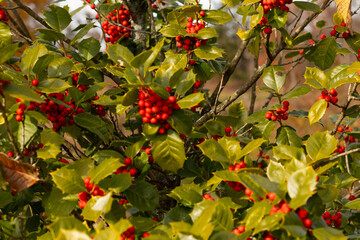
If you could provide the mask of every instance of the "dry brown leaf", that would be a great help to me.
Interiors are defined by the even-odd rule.
[[[344,20],[344,23],[346,23],[348,29],[350,34],[353,35],[352,28],[352,21],[351,8],[351,4],[352,0],[335,0],[336,5],[337,7],[337,11],[340,13]]]
[[[33,166],[29,164],[16,161],[11,159],[4,153],[0,152],[0,165],[3,171],[3,177],[6,182],[14,189],[18,192],[28,188],[34,184],[39,180],[38,175],[38,174]]]

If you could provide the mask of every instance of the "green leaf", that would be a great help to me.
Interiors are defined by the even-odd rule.
[[[292,39],[288,32],[283,28],[278,29],[280,30],[282,38],[288,47],[292,47],[293,46]]]
[[[294,158],[301,161],[305,162],[306,161],[306,157],[302,148],[286,145],[281,145],[273,147],[273,154],[274,158],[278,160],[285,159],[290,160]]]
[[[212,24],[216,25],[217,24],[221,25],[226,23],[232,20],[234,20],[233,19],[230,14],[224,11],[218,10],[209,10],[211,11],[206,11],[206,16],[205,14],[204,20],[209,23]]]
[[[283,99],[289,99],[300,96],[304,95],[311,91],[312,89],[311,87],[304,85],[305,86],[301,86],[294,89],[289,92],[283,96]]]
[[[256,3],[260,1],[261,0],[244,0],[242,3],[243,6],[250,4]]]
[[[92,182],[92,183],[96,184],[102,180],[103,179],[115,172],[119,167],[124,166],[124,164],[119,161],[119,159],[110,157],[104,160],[97,166],[89,171],[88,176],[91,178]]]
[[[258,149],[266,140],[262,139],[263,138],[259,138],[254,140],[253,140],[249,143],[241,150],[239,154],[239,158],[243,158],[241,157],[248,155],[249,153],[254,151]]]
[[[158,56],[161,51],[164,44],[165,38],[163,40],[158,42],[151,50],[152,52],[150,56],[148,57],[144,63],[144,71],[145,73],[148,72],[148,69],[153,63]]]
[[[347,202],[344,206],[348,209],[353,209],[360,210],[360,200],[358,197],[357,199]]]
[[[152,153],[154,158],[154,162],[158,164],[162,169],[177,172],[177,170],[183,167],[184,162],[186,158],[185,154],[184,143],[176,132],[169,130],[166,135],[157,136],[153,139],[151,143],[152,149]]]
[[[328,87],[328,79],[325,73],[322,71],[316,68],[311,68],[307,67],[304,76],[305,80],[305,84],[307,84],[316,89],[322,90],[323,89]]]
[[[53,179],[53,180],[59,189],[64,193],[72,194],[76,194],[78,193],[86,190],[83,180],[74,169],[68,169],[63,167],[55,171],[50,173],[52,175]]]
[[[132,179],[129,173],[120,173],[122,174],[117,174],[110,177],[112,178],[107,178],[100,181],[99,184],[98,184],[100,188],[104,188],[115,192],[116,193],[120,193],[124,191],[130,187],[132,183]]]
[[[0,47],[0,51],[2,54],[0,56],[0,64],[2,64],[10,59],[16,53],[19,48],[19,44],[17,43],[12,43],[14,44],[7,45],[1,48]]]
[[[295,0],[294,5],[297,7],[303,10],[308,11],[316,12],[320,12],[322,11],[319,5],[309,2],[301,1],[296,1]]]
[[[344,20],[342,16],[339,12],[336,12],[333,16],[333,20],[334,24],[340,26],[343,21],[344,23]]]
[[[256,10],[258,13],[259,14],[255,14],[251,16],[250,21],[250,27],[253,28],[257,26],[261,20],[263,16],[264,12],[263,13],[263,8],[260,4]]]
[[[13,197],[9,191],[6,191],[0,190],[0,208],[6,207],[5,206],[13,201]]]
[[[160,126],[158,125],[154,125],[149,123],[145,123],[143,127],[143,133],[146,135],[153,135],[157,133]]]
[[[224,4],[229,7],[234,7],[239,4],[240,0],[222,0],[223,4]]]
[[[187,35],[187,33],[184,28],[183,28],[179,25],[171,24],[163,27],[160,31],[163,35],[163,36],[168,37],[175,37],[180,35],[183,36]]]
[[[310,136],[306,143],[306,149],[308,154],[314,162],[318,160],[319,160],[330,157],[333,153],[337,146],[337,141],[335,137],[331,135],[327,132],[320,132],[314,134]]]
[[[185,110],[179,109],[181,110],[174,111],[172,115],[169,117],[168,121],[171,125],[177,132],[182,133],[186,135],[190,135],[192,130],[193,121],[192,119],[191,112],[187,110]]]
[[[189,183],[191,184],[184,184],[180,186],[177,187],[170,192],[172,193],[167,194],[168,196],[177,200],[177,201],[185,206],[190,207],[194,205],[196,203],[202,201],[203,197],[202,196],[202,188],[194,183]]]
[[[147,139],[143,138],[141,139],[135,143],[130,146],[126,148],[125,153],[126,156],[132,158],[134,158],[139,152],[146,141],[146,140]]]
[[[99,136],[105,143],[108,143],[110,139],[110,135],[109,131],[105,122],[100,119],[100,117],[87,113],[80,113],[82,114],[77,114],[74,118],[75,123],[81,127],[85,128]]]
[[[114,61],[117,64],[121,62],[119,61],[123,61],[128,68],[130,62],[131,62],[134,57],[133,53],[126,47],[122,45],[118,44],[114,44],[112,45],[107,45],[107,49],[106,51],[108,54],[110,59]]]
[[[239,141],[231,137],[225,136],[218,140],[219,143],[227,153],[228,159],[232,160],[231,163],[235,163],[237,160],[241,158],[241,155],[242,153]]]
[[[316,45],[314,49],[312,49],[310,53],[305,55],[305,58],[309,61],[314,62],[316,66],[317,66],[322,70],[324,70],[332,66],[335,60],[336,56],[337,43],[334,37],[329,37],[322,40]]]
[[[35,44],[25,49],[24,53],[22,55],[20,66],[22,72],[28,75],[30,74],[33,68],[40,57],[43,56],[48,53],[48,51],[44,44]]]
[[[58,30],[48,29],[36,29],[39,33],[40,31],[39,37],[46,40],[51,41],[55,41],[62,40],[66,37],[65,36],[63,33],[56,31]]]
[[[348,38],[345,39],[346,42],[350,47],[353,51],[358,52],[358,50],[360,47],[360,34],[356,33],[352,34],[354,35],[348,37]],[[339,26],[341,25],[339,24],[338,24]]]
[[[285,169],[282,164],[274,161],[270,160],[270,162],[267,168],[267,175],[271,182],[276,182],[280,183],[285,182]]]
[[[92,206],[92,210],[95,211],[99,211],[103,213],[106,213],[110,211],[111,210],[112,200],[112,194],[110,191],[109,193],[102,197],[99,197],[96,201],[94,205]]]
[[[346,73],[347,75],[351,75],[358,72],[359,70],[360,72],[360,62],[358,61],[356,61],[352,63],[347,69]]]
[[[348,237],[344,236],[343,232],[340,230],[331,227],[328,227],[324,228],[317,228],[312,230],[314,236],[319,240],[345,240],[349,239]]]
[[[216,30],[213,28],[204,28],[200,30],[195,34],[195,36],[196,38],[201,39],[208,39],[216,37],[218,37]]]
[[[202,45],[194,50],[195,55],[201,59],[208,60],[214,60],[214,59],[222,57],[222,54],[224,52],[220,49],[214,46],[210,45]]]
[[[215,177],[216,177],[222,180],[227,181],[240,182],[240,179],[237,173],[233,171],[227,170],[221,170],[213,173]]]
[[[123,100],[123,104],[124,106],[128,106],[132,105],[136,101],[138,97],[138,93],[139,93],[137,89],[135,88],[133,88],[129,90],[124,96]]]
[[[302,146],[302,142],[301,138],[297,135],[295,129],[289,126],[282,126],[277,130],[276,141],[277,145],[288,145],[297,147],[301,147]]]
[[[312,39],[312,34],[308,32],[303,34],[302,34],[298,36],[294,39],[293,40],[293,44],[294,46],[305,41]]]
[[[264,202],[260,202],[262,203],[255,203],[253,207],[248,211],[244,220],[246,224],[245,223],[245,228],[248,229],[252,229],[259,225],[265,215],[268,211],[267,210],[268,206],[266,206]]]
[[[298,215],[294,212],[290,212],[285,215],[285,221],[283,226],[289,233],[295,237],[300,237],[298,238],[305,237],[307,233],[307,229],[303,226],[303,224]]]
[[[33,119],[26,117],[23,124],[19,124],[19,127],[17,133],[17,137],[19,144],[20,142],[21,149],[22,149],[28,144],[29,140],[33,138],[33,137],[37,132],[38,128],[37,123],[38,122]],[[23,126],[24,124],[24,129],[23,130]]]
[[[100,45],[99,41],[92,37],[91,37],[81,41],[78,46],[80,55],[86,59],[86,60],[90,60],[91,59],[98,53],[100,49]]]
[[[210,140],[206,140],[202,143],[198,145],[198,146],[206,156],[210,158],[212,161],[225,162],[229,162],[226,151],[223,148],[218,142],[213,139],[208,139]]]
[[[51,78],[55,78],[57,77],[62,78],[67,77],[72,69],[73,65],[74,65],[70,59],[66,57],[61,57],[63,58],[58,58],[49,63],[48,70],[48,76]]]
[[[8,45],[12,43],[12,35],[9,26],[2,22],[0,22],[0,45]]]
[[[47,217],[53,219],[60,216],[68,216],[78,203],[78,199],[70,200],[63,199],[67,194],[62,193],[62,191],[54,186],[53,187],[50,193],[45,194],[44,199],[43,197],[42,205],[45,209]]]
[[[41,132],[41,141],[44,145],[44,147],[36,151],[37,153],[37,157],[43,159],[56,158],[59,153],[61,152],[60,147],[65,141],[63,137],[58,134],[51,129],[46,129]]]
[[[308,116],[310,125],[317,122],[323,117],[325,113],[327,108],[328,102],[327,102],[323,99],[318,101],[314,104],[313,104],[309,111]]]
[[[183,98],[178,101],[177,102],[180,108],[190,108],[198,104],[204,100],[204,93],[199,92],[197,93],[193,93]]]
[[[288,179],[287,187],[289,195],[290,196],[292,200],[290,202],[289,206],[294,209],[295,209],[305,204],[306,204],[307,200],[314,194],[314,190],[316,189],[316,185],[317,183],[316,178],[317,176],[314,170],[310,165],[309,167],[301,169],[298,170],[291,174],[289,178]]]
[[[93,27],[95,23],[96,22],[92,22],[88,24],[84,27],[72,38],[70,44],[68,45],[73,45],[75,43],[87,34]]]
[[[268,66],[264,71],[262,76],[264,84],[270,88],[274,90],[279,93],[284,84],[286,79],[286,75],[284,75],[281,73],[278,72],[282,72],[286,70],[281,66]]]
[[[37,87],[38,90],[45,93],[54,93],[61,92],[71,87],[71,85],[67,82],[61,79],[57,78],[51,78],[53,79],[49,79],[41,81],[40,81],[38,86]]]
[[[60,7],[55,5],[52,5],[48,7],[52,10],[50,11],[43,11],[44,19],[52,28],[60,32],[68,26],[72,20],[70,15],[66,9]]]
[[[176,92],[180,95],[182,95],[186,93],[194,84],[196,80],[196,73],[195,75],[192,68],[190,71],[185,72],[181,69],[180,68],[170,79],[170,86],[176,88]]]
[[[154,185],[151,184],[145,181],[138,181],[128,189],[125,192],[126,197],[131,204],[135,207],[143,211],[151,211],[155,209],[159,204],[159,195],[157,190]]]
[[[36,94],[33,90],[26,86],[25,85],[23,86],[13,84],[3,85],[2,89],[4,93],[9,95],[10,96],[15,98],[19,98],[26,101],[31,101],[38,102],[38,103],[42,102],[42,99],[41,99],[39,94]]]
[[[49,229],[54,240],[55,239],[56,239],[59,234],[60,234],[61,230],[71,230],[75,229],[79,231],[87,233],[87,230],[85,226],[81,221],[72,216],[68,216],[64,217],[60,217],[56,219],[53,223],[48,226]]]

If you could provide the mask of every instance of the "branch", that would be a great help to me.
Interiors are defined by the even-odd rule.
[[[250,89],[253,84],[260,78],[265,68],[271,65],[272,61],[271,59],[267,59],[265,63],[254,73],[250,80],[246,83],[239,89],[233,93],[231,97],[230,97],[225,101],[217,107],[215,111],[213,110],[205,114],[197,120],[193,126],[198,127],[205,123],[208,120],[218,113],[224,110],[232,103],[236,100],[249,89]],[[300,34],[307,25],[322,12],[315,12],[310,15],[303,23],[303,24],[296,29],[292,35],[291,33],[291,38],[294,38]],[[279,47],[275,49],[272,56],[273,60],[286,46],[286,44],[282,41]],[[332,0],[325,0],[321,7],[322,10],[326,8],[327,6]],[[229,71],[230,75],[234,72]],[[233,64],[235,57],[232,62]],[[230,78],[230,76],[227,77]],[[237,64],[238,60],[236,63]]]
[[[2,96],[2,100],[3,100],[1,104],[0,105],[0,110],[2,114],[8,135],[11,142],[14,148],[15,152],[17,156],[17,158],[23,159],[16,141],[12,132],[10,128],[9,122],[7,117],[5,108],[6,104],[6,101],[4,96]]]
[[[349,155],[349,154],[360,151],[360,148],[355,148],[357,149],[353,149],[343,153],[339,154],[336,155],[328,159],[330,160],[327,161],[331,161],[343,156]]]

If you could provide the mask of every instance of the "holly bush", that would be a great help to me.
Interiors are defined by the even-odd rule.
[[[336,1],[340,10],[333,15],[334,25],[326,27],[325,22],[316,20],[319,15],[327,12],[332,0],[309,2],[286,0],[223,0],[218,10],[207,10],[197,1],[136,0],[118,1],[83,1],[83,7],[70,12],[68,6],[49,5],[40,15],[20,0],[3,2],[0,14],[1,151],[0,156],[0,239],[7,239],[178,239],[228,240],[237,239],[337,239],[360,239],[360,202],[359,195],[360,161],[359,131],[356,125],[360,111],[358,90],[360,69],[360,35],[351,29],[351,20],[350,1]],[[255,68],[247,69],[249,77],[225,99],[222,92],[246,51],[253,55]],[[232,53],[225,53],[217,42],[219,26],[231,21],[240,25],[237,35],[241,40]],[[253,92],[249,109],[238,99],[256,86],[269,98],[259,111],[254,112],[256,96]],[[290,72],[301,62],[308,64],[301,79],[302,84],[288,91],[283,88]],[[324,127],[303,137],[287,122],[297,120]],[[293,105],[299,97],[314,91],[320,95],[307,109],[294,109]],[[85,6],[92,14],[85,24],[71,24]],[[214,90],[204,89],[205,82],[217,77],[218,83]],[[310,25],[330,34],[314,35],[304,29]],[[29,18],[42,27],[29,30],[23,20]],[[334,114],[330,115],[331,125],[323,125],[329,107]],[[353,59],[351,63],[335,64],[335,58],[345,59]],[[339,94],[336,89],[344,84],[348,87],[347,93]],[[88,33],[94,28],[103,34],[97,37]]]

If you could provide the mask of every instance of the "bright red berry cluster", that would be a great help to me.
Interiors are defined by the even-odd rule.
[[[159,123],[165,125],[157,130],[159,134],[165,134],[166,130],[171,128],[170,124],[166,124],[166,121],[173,112],[173,110],[177,110],[180,109],[176,102],[175,96],[169,96],[168,99],[163,99],[152,90],[148,88],[141,88],[139,91],[138,98],[139,114],[142,118],[143,123],[157,124]],[[167,87],[167,89],[170,94],[171,89]]]
[[[333,151],[336,153],[341,153],[345,152],[345,146],[337,145],[337,148]]]
[[[288,112],[289,103],[288,101],[284,101],[283,103],[283,107],[280,108],[275,110],[271,110],[266,113],[265,118],[273,121],[280,120],[286,120],[288,119],[287,110]]]
[[[269,214],[270,215],[280,212],[284,213],[285,214],[291,211],[291,209],[288,205],[283,199],[281,202],[276,205],[272,206],[271,210]]]
[[[0,21],[8,21],[9,19],[5,11],[1,8],[0,9]]]
[[[264,14],[266,14],[270,12],[271,10],[272,9],[277,7],[278,8],[283,11],[289,11],[289,9],[286,5],[286,4],[290,4],[294,1],[290,0],[262,0],[261,3],[262,6],[264,10]]]
[[[230,171],[238,171],[243,168],[246,168],[246,163],[244,161],[240,161],[240,162],[233,165],[230,165],[228,169]],[[239,182],[235,182],[229,181],[228,183],[231,188],[235,191],[241,191],[246,188],[245,187],[245,186]]]
[[[63,127],[67,125],[73,125],[74,123],[73,116],[74,116],[80,113],[85,113],[84,109],[83,109],[79,107],[77,108],[73,102],[74,101],[67,102],[63,99],[65,98],[64,94],[60,93],[52,93],[47,96],[53,98],[55,98],[64,103],[64,105],[59,104],[54,101],[53,101],[48,98],[40,105],[40,111],[46,114],[47,114],[47,119],[53,123],[53,129],[55,132],[59,131],[61,127]],[[65,104],[68,105],[68,107],[65,106]]]
[[[128,200],[126,199],[121,199],[119,202],[120,205],[123,205],[128,203]]]
[[[348,38],[349,34],[347,31],[343,32],[342,34],[338,32],[337,31],[336,29],[340,26],[336,25],[333,28],[333,29],[330,33],[331,36],[339,37],[340,35],[341,34],[343,38]],[[342,27],[346,27],[346,25],[344,22],[342,23],[341,24]]]
[[[312,220],[308,218],[308,214],[307,210],[303,209],[300,209],[296,212],[303,223],[303,225],[307,228],[311,228],[312,224]]]
[[[239,226],[232,231],[232,233],[236,234],[237,235],[241,234],[241,233],[245,232],[245,226],[241,225]]]
[[[94,196],[104,196],[104,191],[97,186],[91,183],[91,179],[90,177],[86,177],[84,180],[85,188],[86,186],[87,191],[82,192],[78,193],[79,201],[78,206],[82,209],[85,207],[88,201],[91,197],[91,195]]]
[[[184,50],[193,50],[193,49],[207,44],[207,39],[201,39],[203,40],[193,37],[187,37],[183,38],[183,37],[179,35],[175,39],[177,42],[177,47],[180,48],[184,48]],[[205,22],[203,21],[195,20],[191,17],[189,17],[186,26],[186,32],[191,34],[195,34],[202,29],[205,28]],[[205,16],[205,13],[206,12],[202,11],[198,14],[201,16]]]
[[[151,146],[147,147],[142,147],[142,148],[147,155],[149,156],[148,161],[151,165],[154,161],[154,159],[151,152]]]
[[[115,174],[124,173],[130,173],[131,176],[135,176],[137,174],[137,170],[134,168],[130,168],[130,166],[132,163],[132,159],[128,157],[127,156],[124,160],[124,164],[126,165],[119,168],[115,171]]]
[[[118,9],[116,9],[111,12],[106,16],[107,20],[103,21],[102,26],[104,33],[107,34],[106,41],[111,43],[112,44],[113,44],[123,37],[125,38],[129,38],[131,30],[128,30],[131,28],[130,17],[130,11],[123,5]],[[119,25],[113,25],[109,20],[110,20],[117,23]],[[95,18],[99,18],[98,14]]]
[[[78,85],[79,75],[79,73],[75,73],[71,75],[72,80],[72,84],[76,87],[82,92],[85,92],[87,89],[87,85]]]
[[[210,195],[206,193],[206,194],[203,195],[203,197],[205,200],[214,201],[214,200]]]
[[[330,212],[326,211],[322,216],[323,218],[326,222],[328,226],[331,226],[332,224],[336,227],[338,228],[340,227],[342,222],[341,220],[342,214],[340,212],[336,212],[332,217],[332,214]]]
[[[329,92],[325,90],[322,91],[320,97],[319,95],[318,100],[322,100],[323,99],[328,102],[330,102],[334,104],[336,104],[338,101],[337,95],[338,95],[337,91],[334,89],[330,89]]]
[[[133,226],[132,226],[129,228],[121,234],[120,239],[121,240],[127,240],[125,239],[134,240],[135,238],[135,234],[134,236],[135,231],[135,227]]]

